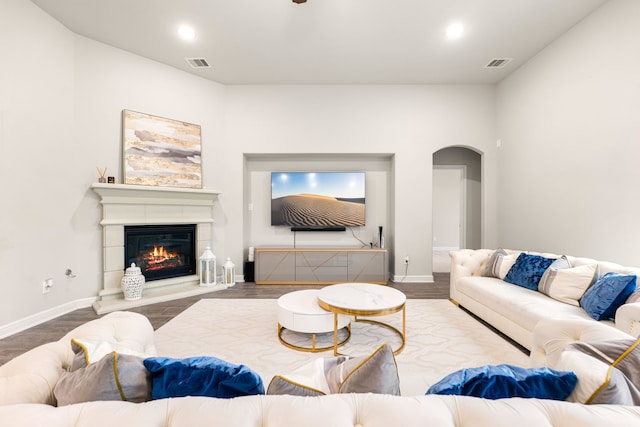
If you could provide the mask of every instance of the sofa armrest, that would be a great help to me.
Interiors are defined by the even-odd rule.
[[[615,315],[615,324],[618,329],[634,337],[640,336],[640,302],[632,303],[625,304],[618,308]]]
[[[71,345],[71,339],[79,338],[116,343],[138,352],[153,356],[157,355],[154,340],[154,331],[152,325],[146,317],[140,314],[132,312],[112,312],[102,317],[88,322],[79,326],[68,333],[60,340],[44,344],[16,357],[0,367],[0,405],[20,403],[34,403],[55,404],[53,389],[59,378],[70,367],[74,355]]]
[[[478,273],[483,262],[484,262],[490,258],[494,251],[491,249],[479,249],[475,250],[467,249],[450,251],[449,253],[451,260],[451,273],[459,277],[470,276]]]
[[[530,355],[529,367],[555,366],[560,355],[564,350],[566,346],[574,342],[598,341],[602,340],[619,339],[630,339],[630,335],[616,328],[597,321],[577,317],[571,318],[554,319],[552,318],[540,320],[534,328],[532,339],[533,343]]]

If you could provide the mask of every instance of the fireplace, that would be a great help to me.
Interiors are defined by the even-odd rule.
[[[172,225],[165,224],[161,225],[133,225],[124,227],[124,256],[125,268],[134,263],[140,267],[146,281],[150,281],[192,275],[196,274],[197,257],[196,252],[196,224],[178,224]]]
[[[198,255],[207,247],[213,247],[214,225],[213,208],[220,191],[208,189],[177,188],[119,184],[95,183],[90,187],[99,195],[102,208],[102,256],[103,276],[102,287],[93,306],[97,314],[101,315],[113,311],[181,298],[189,297],[224,289],[227,285],[221,284],[205,287],[199,286],[198,271]],[[182,255],[190,266],[182,271],[171,270],[171,277],[161,280],[157,277],[149,277],[150,272],[145,272],[146,281],[141,300],[124,301],[121,283],[125,270],[133,262],[140,263],[142,268],[142,261],[129,261],[134,255],[125,254],[125,228],[140,227],[145,231],[157,226],[190,225],[192,229],[195,223],[195,231],[186,231],[192,236],[186,236],[194,241],[195,247],[186,247],[191,251],[191,255]],[[184,244],[185,239],[180,229],[177,237],[168,238],[169,244],[159,246],[170,246],[176,243]],[[153,242],[139,242],[131,245],[142,247],[148,244],[153,252]],[[164,235],[166,230],[159,233]]]

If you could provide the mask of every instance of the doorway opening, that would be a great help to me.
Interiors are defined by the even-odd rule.
[[[476,249],[481,247],[482,242],[481,225],[482,221],[481,214],[481,155],[475,151],[462,147],[448,147],[433,153],[432,224],[432,234],[433,272],[450,272],[449,251],[464,248]]]

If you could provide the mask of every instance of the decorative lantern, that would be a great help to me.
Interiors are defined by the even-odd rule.
[[[202,255],[199,259],[199,270],[200,286],[211,286],[216,284],[216,258],[208,245],[204,251]]]
[[[235,267],[234,263],[230,260],[229,256],[223,267],[224,271],[224,277],[223,281],[226,286],[227,284],[227,287],[231,287],[235,285]]]

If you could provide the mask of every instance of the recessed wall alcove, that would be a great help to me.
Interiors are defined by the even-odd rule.
[[[347,154],[343,153],[321,154],[282,153],[258,154],[244,153],[243,187],[244,214],[243,223],[243,246],[246,260],[248,247],[359,247],[370,242],[377,242],[378,227],[382,226],[386,244],[391,256],[393,249],[394,197],[393,193],[394,155],[389,153]],[[271,226],[270,218],[271,208],[271,172],[306,171],[362,171],[366,173],[366,198],[365,227],[349,227],[346,231],[336,232],[293,232],[287,226]]]

